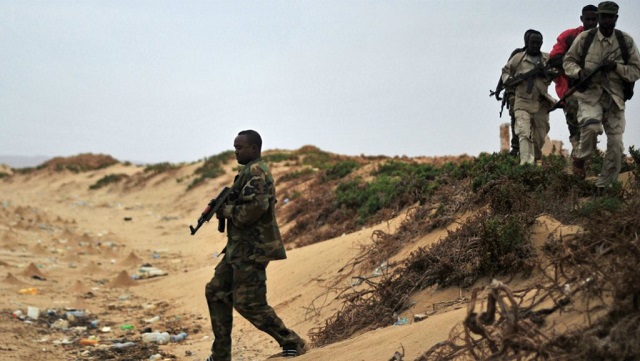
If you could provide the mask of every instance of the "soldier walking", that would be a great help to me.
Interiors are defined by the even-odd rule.
[[[578,104],[578,122],[580,129],[580,140],[578,150],[573,159],[573,171],[578,177],[585,178],[585,161],[590,158],[597,146],[597,137],[604,132],[607,137],[607,146],[601,171],[595,184],[600,190],[617,180],[621,168],[622,156],[624,151],[623,138],[625,127],[625,101],[631,98],[633,91],[633,83],[640,78],[640,58],[636,44],[629,34],[615,29],[619,7],[614,1],[604,1],[597,6],[599,27],[581,33],[575,40],[565,56],[563,63],[564,70],[567,76],[577,79],[584,86],[583,90],[575,93]]]
[[[558,74],[547,69],[548,53],[540,51],[543,41],[541,32],[535,31],[529,35],[526,50],[513,56],[502,69],[502,79],[506,87],[514,87],[515,98],[514,102],[515,132],[518,137],[519,142],[520,164],[532,164],[543,156],[541,150],[550,127],[548,111],[556,100],[549,95],[547,90],[553,76]]]
[[[226,204],[218,210],[217,216],[227,221],[227,243],[223,251],[224,256],[216,267],[214,275],[205,288],[212,328],[215,338],[212,345],[212,354],[206,361],[231,361],[231,350],[232,314],[234,309],[260,330],[265,332],[274,338],[282,348],[282,357],[295,357],[304,353],[306,348],[306,342],[293,331],[287,328],[267,302],[266,293],[266,267],[270,261],[284,259],[286,255],[275,215],[276,194],[274,181],[269,169],[261,157],[262,138],[255,130],[240,131],[234,142],[235,153],[238,163],[244,166],[236,177]]]

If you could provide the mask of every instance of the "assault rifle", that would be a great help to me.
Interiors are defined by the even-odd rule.
[[[228,187],[224,187],[224,188],[217,197],[211,200],[197,221],[197,225],[195,228],[190,225],[189,227],[192,235],[196,235],[195,234],[198,230],[205,222],[209,222],[215,213],[224,205],[226,201],[229,196],[231,189]],[[218,231],[222,233],[225,231],[225,220],[222,218],[218,218]]]
[[[496,91],[490,90],[490,97],[496,96],[497,100],[501,102],[501,108],[499,114],[501,118],[505,105],[508,105],[507,98],[508,98],[507,93],[509,90],[513,91],[516,86],[525,81],[528,81],[527,86],[527,93],[531,93],[533,89],[533,82],[535,77],[541,75],[547,77],[551,76],[554,77],[558,74],[550,73],[552,68],[553,69],[557,67],[548,63],[546,65],[541,62],[537,64],[534,68],[525,73],[520,74],[514,77],[512,77],[501,83],[501,87],[497,87]],[[502,89],[505,89],[505,93],[501,99],[498,95]]]
[[[572,95],[577,91],[584,91],[587,87],[591,80],[597,73],[601,71],[603,64],[599,64],[596,68],[585,77],[581,79],[570,88],[565,93],[548,111],[549,113],[557,109],[562,107],[567,98],[568,98]]]
[[[523,82],[527,80],[527,93],[531,93],[533,89],[534,81],[535,76],[554,77],[558,74],[556,73],[551,73],[551,69],[555,68],[554,66],[540,62],[532,69],[528,71],[509,78],[503,84],[505,88],[514,88]]]
[[[577,90],[581,92],[587,89],[588,86],[594,76],[601,71],[604,65],[604,61],[602,61],[586,76],[582,79],[577,82],[569,89],[567,91],[548,111],[549,113],[559,108],[563,105],[567,98],[574,94]],[[604,59],[606,59],[617,50],[620,48],[616,48],[604,56]],[[615,57],[613,60],[618,59]]]

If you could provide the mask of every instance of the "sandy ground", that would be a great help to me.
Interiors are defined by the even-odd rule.
[[[230,184],[234,173],[230,165],[227,174],[186,193],[186,187],[196,165],[157,175],[144,175],[141,167],[117,165],[98,171],[79,173],[42,171],[0,179],[0,284],[2,307],[0,341],[0,360],[65,360],[88,359],[95,348],[109,348],[115,341],[141,343],[140,331],[146,327],[175,334],[185,331],[189,336],[183,341],[152,347],[135,355],[130,359],[147,359],[159,353],[158,359],[203,360],[208,356],[212,338],[203,287],[211,277],[225,240],[213,224],[207,224],[193,237],[187,226],[194,223],[208,201],[224,184]],[[340,307],[335,288],[329,288],[335,281],[342,288],[350,281],[340,271],[370,239],[374,228],[393,232],[403,218],[401,214],[397,219],[306,247],[288,250],[288,260],[273,262],[268,269],[268,300],[286,324],[305,337],[310,330],[322,326]],[[412,315],[437,309],[436,313],[421,322],[382,328],[364,333],[342,342],[311,350],[298,360],[337,361],[386,361],[404,347],[406,360],[413,360],[435,343],[446,339],[452,327],[464,319],[469,290],[432,288],[412,296],[415,305],[401,316],[412,320]],[[281,351],[276,343],[235,314],[233,360],[263,360]],[[542,217],[533,234],[540,245],[551,232],[576,232],[547,217]],[[132,176],[129,181],[94,190],[88,188],[106,174],[122,173]],[[398,257],[406,256],[414,249],[437,241],[448,232],[438,229],[409,245]],[[85,315],[76,319],[67,330],[52,328],[46,324],[54,324],[70,309],[84,310]],[[28,307],[38,307],[40,314],[38,321],[22,320],[11,315],[15,311],[28,312]],[[145,265],[154,267],[167,275],[146,278],[140,268]],[[80,346],[81,339],[98,339],[98,345]],[[122,325],[133,325],[133,330],[120,330]],[[286,170],[273,166],[274,175]]]

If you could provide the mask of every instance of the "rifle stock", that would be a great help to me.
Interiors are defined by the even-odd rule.
[[[205,222],[209,222],[215,213],[224,205],[226,201],[229,196],[231,189],[228,187],[224,187],[224,188],[217,197],[211,200],[197,221],[197,227],[189,226],[192,235],[196,235],[195,234],[198,230]],[[225,220],[220,218],[219,217],[218,229],[222,234],[225,230]]]

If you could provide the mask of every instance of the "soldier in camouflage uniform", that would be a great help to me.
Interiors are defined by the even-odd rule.
[[[238,163],[244,166],[236,177],[227,203],[218,211],[217,216],[226,220],[228,240],[223,252],[224,256],[215,269],[214,276],[206,286],[205,291],[213,331],[215,338],[212,345],[212,354],[206,361],[231,361],[231,349],[232,313],[234,309],[259,329],[271,335],[283,349],[282,357],[295,357],[305,352],[306,344],[295,332],[287,328],[272,308],[267,304],[266,293],[266,267],[270,261],[284,259],[286,255],[275,215],[276,198],[274,181],[269,169],[261,157],[262,140],[259,134],[251,129],[239,133],[234,142],[235,153]]]

